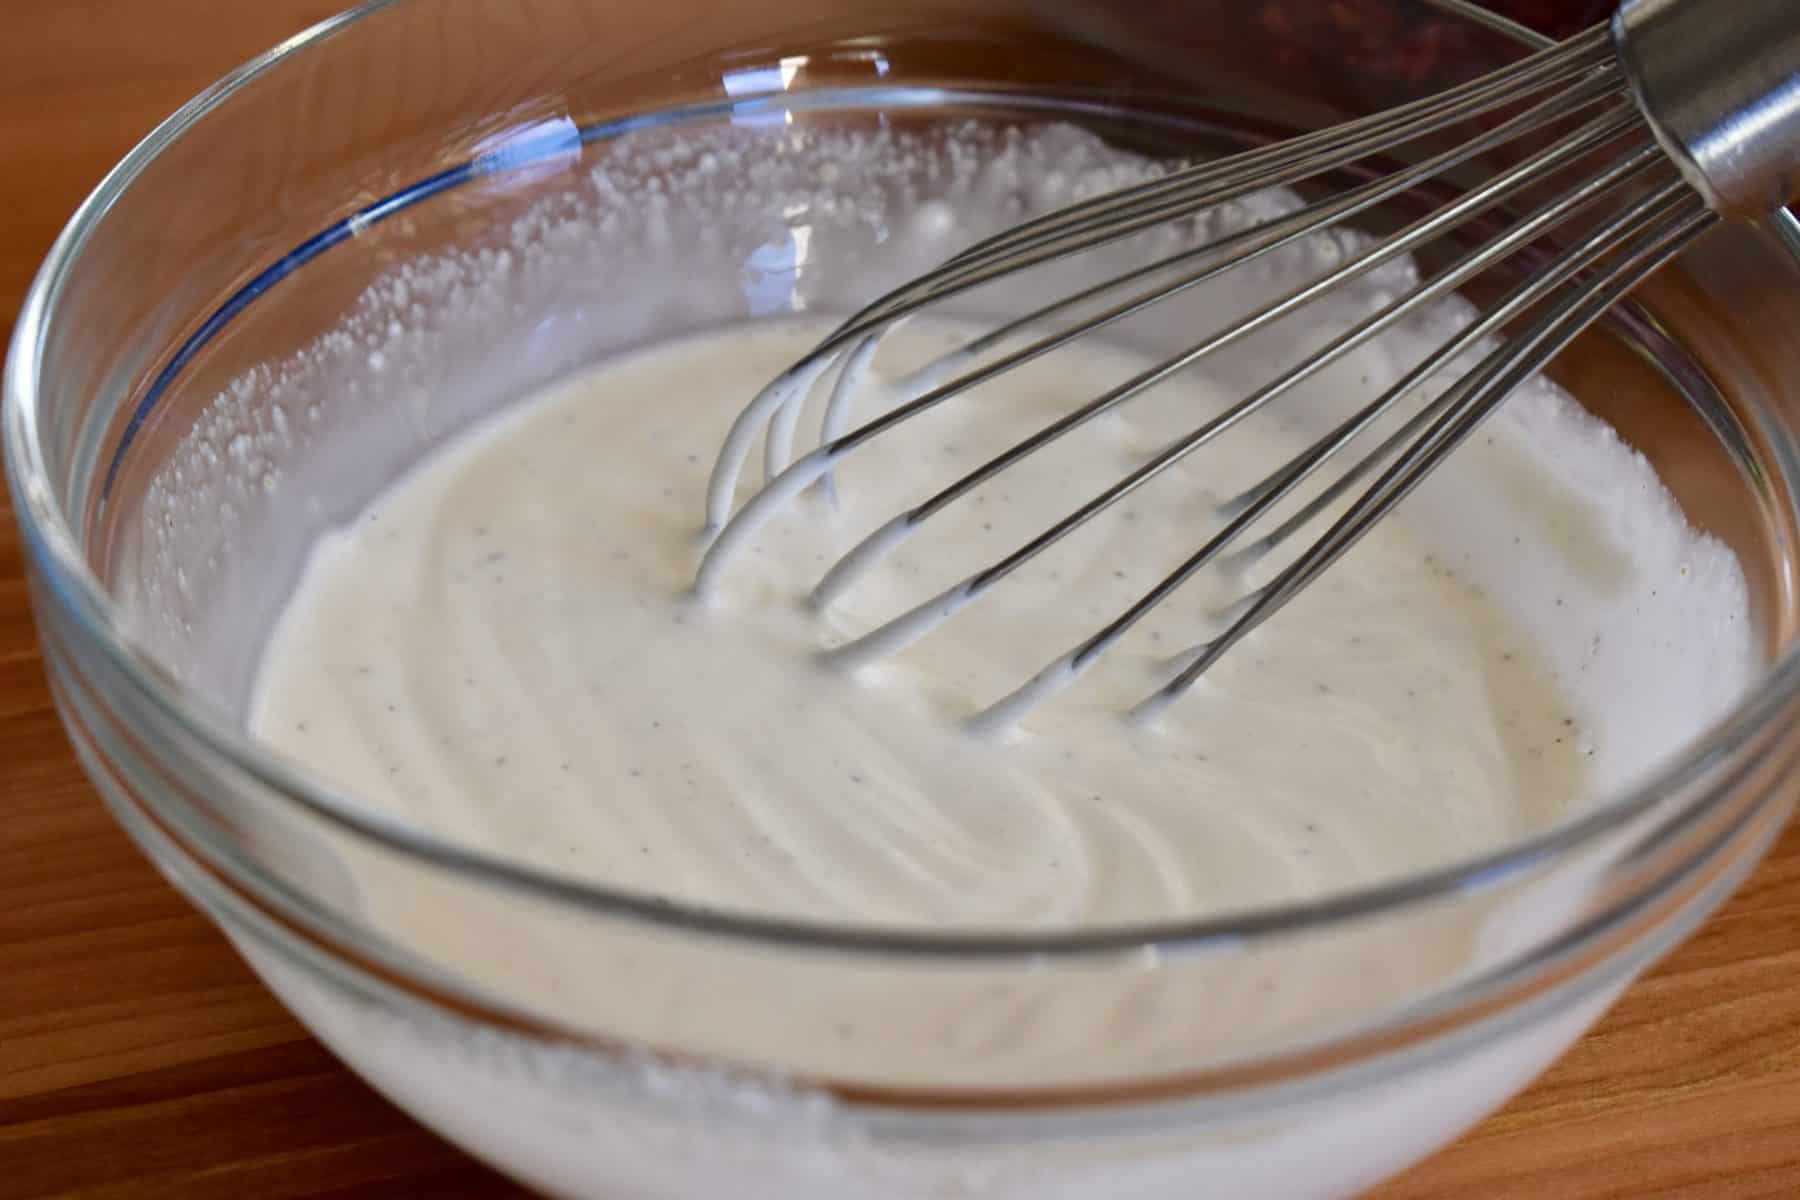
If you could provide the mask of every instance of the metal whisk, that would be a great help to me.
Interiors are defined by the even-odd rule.
[[[1321,519],[1371,474],[1376,477],[1301,554],[1231,609],[1220,633],[1172,660],[1169,679],[1136,710],[1151,714],[1187,690],[1213,663],[1316,579],[1416,487],[1518,387],[1625,294],[1720,219],[1761,216],[1800,195],[1800,9],[1786,0],[1627,0],[1612,22],[1464,86],[1377,115],[1174,173],[1068,207],[985,240],[863,309],[755,397],[735,422],[715,466],[708,497],[709,544],[695,583],[703,594],[761,526],[813,484],[830,487],[833,467],[895,427],[992,379],[1282,248],[1409,197],[1431,196],[1429,209],[1328,272],[1051,422],[879,528],[826,571],[812,599],[825,606],[938,512],[1067,434],[1230,345],[1298,311],[1383,264],[1437,245],[1468,246],[1446,266],[1154,455],[999,560],[833,653],[855,663],[892,653],[932,630],[1036,555],[1320,370],[1434,301],[1510,261],[1517,283],[1387,390],[1221,509],[1224,526],[1126,610],[977,718],[977,724],[1003,728],[1078,676],[1195,573],[1223,556],[1265,552]],[[909,398],[854,429],[845,428],[856,383],[886,332],[902,319],[988,283],[1179,220],[1265,188],[1317,188],[1349,171],[1358,181],[1288,213],[1108,279],[1006,322],[916,374]],[[1285,521],[1265,520],[1280,502],[1425,381],[1459,369],[1456,380]],[[816,449],[789,462],[796,422],[808,394],[834,364],[840,366]],[[757,435],[764,435],[766,484],[733,514],[740,470]],[[1448,182],[1459,166],[1511,148],[1518,163],[1461,191]]]

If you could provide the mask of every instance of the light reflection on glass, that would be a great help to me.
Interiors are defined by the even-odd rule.
[[[738,99],[758,99],[787,91],[809,60],[807,56],[788,56],[773,65],[766,65],[725,72],[721,77],[721,83],[728,96]],[[785,109],[735,113],[731,119],[733,124],[755,126],[793,123],[793,114]]]
[[[580,128],[570,116],[564,114],[524,122],[483,139],[476,147],[476,156],[490,174],[490,185],[512,188],[527,187],[581,162],[583,149]]]
[[[790,228],[784,236],[763,244],[748,256],[742,274],[743,292],[752,317],[775,316],[806,310],[800,287],[802,277],[809,264],[808,255],[812,232],[812,225],[801,224]]]

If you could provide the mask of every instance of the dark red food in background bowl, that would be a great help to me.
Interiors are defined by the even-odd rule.
[[[1552,36],[1565,37],[1608,18],[1614,7],[1612,0],[1489,0],[1485,7]]]
[[[1293,4],[1290,0],[1263,0],[1261,16],[1264,29],[1285,39],[1299,35],[1301,46],[1307,42],[1305,26],[1329,25],[1329,44],[1339,48],[1347,44],[1355,67],[1417,83],[1441,74],[1455,62],[1471,29],[1465,21],[1421,19],[1418,5],[1384,0],[1338,0],[1325,6]],[[1563,38],[1607,19],[1615,6],[1615,0],[1487,0],[1485,7],[1551,36]],[[1366,53],[1358,54],[1357,46],[1367,47]]]

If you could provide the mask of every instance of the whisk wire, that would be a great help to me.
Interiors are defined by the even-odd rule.
[[[1513,296],[1429,355],[1383,393],[1257,484],[1219,507],[1229,521],[1186,565],[1197,571],[1215,559],[1247,529],[1405,397],[1482,340],[1493,335],[1533,301],[1537,290],[1530,283],[1518,286]],[[1596,179],[1591,186],[1551,202],[1500,241],[1470,252],[1463,260],[1406,297],[1360,323],[1290,371],[1270,387],[1283,386],[1354,345],[1360,345],[1391,324],[1484,271],[1570,213],[1599,198],[1611,183],[1632,178],[1661,157],[1648,149]],[[1363,473],[1380,462],[1379,450],[1359,461],[1281,529],[1291,532],[1319,514]],[[1281,539],[1279,530],[1256,543],[1258,554],[1273,548]]]
[[[1405,395],[1487,337],[1495,335],[1536,301],[1535,281],[1528,278],[1497,305],[1419,363],[1392,388],[1290,462],[1308,459],[1315,469],[1337,453]],[[1548,204],[1500,240],[1477,249],[1432,283],[1432,292],[1454,288],[1495,265],[1568,216],[1604,197],[1613,187],[1647,174],[1654,166],[1665,166],[1660,150],[1646,146],[1579,189]],[[1276,546],[1332,505],[1341,494],[1371,471],[1418,428],[1409,422],[1345,471],[1338,479],[1270,534],[1258,540],[1254,549],[1265,551]],[[1285,475],[1287,467],[1223,506],[1227,512],[1248,506]],[[1326,443],[1332,447],[1323,457],[1312,459],[1313,451]],[[1293,481],[1302,482],[1311,469]]]
[[[1136,712],[1147,716],[1191,687],[1219,657],[1278,611],[1351,548],[1408,495],[1516,389],[1623,296],[1719,220],[1685,184],[1675,184],[1633,210],[1629,243],[1616,261],[1586,287],[1569,295],[1516,341],[1510,343],[1453,389],[1436,422],[1328,531],[1256,597],[1222,634],[1199,649],[1195,659]],[[1571,257],[1590,261],[1615,245],[1598,237]]]
[[[1356,543],[1522,382],[1608,307],[1582,303],[1591,293],[1578,290],[1543,316],[1517,341],[1509,342],[1460,379],[1422,414],[1434,423],[1403,458],[1393,466],[1320,538],[1265,586],[1241,598],[1227,615],[1227,627],[1216,637],[1172,658],[1178,669],[1171,680],[1131,711],[1134,719],[1149,720],[1186,691],[1228,650],[1268,619]],[[1711,216],[1684,183],[1665,187],[1612,220],[1518,290],[1521,309],[1538,304],[1625,240],[1626,248],[1593,287],[1616,299],[1709,224]],[[1018,689],[971,718],[970,726],[984,736],[1004,732],[1040,703],[1069,686],[1144,617],[1170,597],[1201,568],[1204,548],[1169,573],[1117,618],[1069,652],[1052,661]]]

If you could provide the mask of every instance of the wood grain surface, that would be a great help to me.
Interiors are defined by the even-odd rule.
[[[113,824],[80,773],[50,706],[27,606],[18,538],[9,512],[0,523],[0,1197],[156,1198],[514,1196],[518,1190],[422,1130],[347,1073],[255,983],[218,934],[165,884]],[[1800,829],[1794,829],[1732,904],[1650,977],[1536,1086],[1457,1145],[1379,1192],[1387,1200],[1439,1197],[1800,1197]],[[0,315],[9,327],[30,276],[69,212],[115,160],[159,118],[230,66],[332,11],[332,0],[0,0]]]

